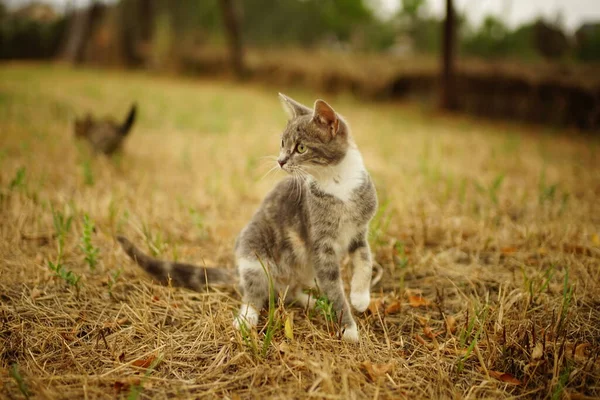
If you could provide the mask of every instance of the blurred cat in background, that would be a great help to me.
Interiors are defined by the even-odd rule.
[[[74,127],[75,137],[85,139],[96,153],[101,153],[109,155],[121,149],[125,138],[131,130],[136,118],[137,108],[136,104],[134,103],[123,123],[119,123],[111,118],[107,118],[96,120],[89,113],[83,118],[75,120]]]

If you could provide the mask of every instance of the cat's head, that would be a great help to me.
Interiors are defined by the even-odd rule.
[[[351,140],[347,124],[341,118],[332,107],[322,100],[316,100],[312,109],[301,104],[283,94],[279,94],[282,105],[289,117],[287,125],[283,133],[278,161],[280,167],[288,173],[308,173],[316,178],[330,167],[338,164],[342,161],[351,145]]]
[[[92,120],[91,115],[87,114],[85,118],[76,118],[74,122],[74,133],[76,137],[84,137],[86,136],[88,131],[92,124]]]

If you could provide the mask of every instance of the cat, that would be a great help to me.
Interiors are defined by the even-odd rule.
[[[135,121],[137,110],[136,104],[133,104],[125,121],[121,124],[109,118],[105,118],[101,120],[94,120],[92,116],[88,113],[85,118],[75,120],[74,127],[74,133],[77,138],[83,138],[88,141],[93,150],[97,153],[102,153],[106,155],[110,155],[121,149],[125,138],[130,131]]]
[[[237,265],[237,277],[231,269],[203,268],[187,264],[167,262],[155,259],[143,253],[122,235],[117,238],[126,253],[148,272],[164,283],[170,279],[174,284],[201,291],[208,284],[226,284],[238,280],[242,293],[242,305],[234,323],[235,328],[256,326],[260,310],[266,305],[269,295],[269,273],[275,288],[280,293],[287,293],[287,302],[295,301],[304,306],[314,306],[314,301],[304,290],[316,285],[332,304],[341,323],[342,339],[355,342],[359,340],[359,333],[345,294],[340,272],[342,259],[348,254],[353,264],[353,276],[351,281],[350,302],[357,311],[363,312],[369,307],[372,267],[372,257],[367,238],[369,224],[377,209],[376,191],[346,122],[324,100],[317,100],[312,109],[280,93],[280,101],[290,117],[281,138],[278,167],[291,175],[277,184],[264,200],[248,224],[241,232],[235,243],[235,257]]]

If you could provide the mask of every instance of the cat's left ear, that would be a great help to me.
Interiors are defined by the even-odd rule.
[[[318,123],[327,129],[331,136],[334,137],[337,135],[339,127],[339,119],[336,113],[332,107],[324,101],[319,99],[314,103],[313,119]]]
[[[285,95],[279,92],[279,97],[280,101],[290,120],[298,117],[304,115],[309,115],[311,112],[310,108],[305,106]]]

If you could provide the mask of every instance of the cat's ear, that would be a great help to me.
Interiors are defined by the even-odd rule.
[[[339,119],[336,113],[332,107],[324,101],[319,99],[314,103],[313,119],[319,124],[326,128],[332,137],[334,137],[337,135],[339,127]]]
[[[311,109],[303,105],[283,94],[279,92],[279,98],[281,103],[289,118],[293,119],[303,115],[309,115],[312,111]]]

